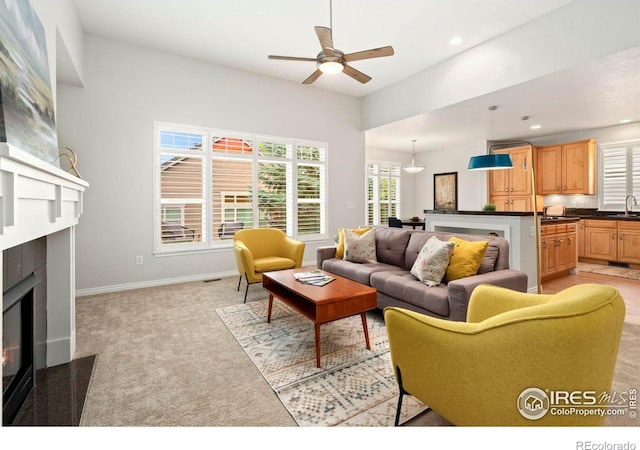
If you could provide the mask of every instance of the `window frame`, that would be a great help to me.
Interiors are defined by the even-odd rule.
[[[230,239],[217,239],[214,235],[217,229],[214,216],[214,196],[233,193],[236,197],[247,193],[224,188],[214,194],[216,187],[213,165],[216,159],[225,160],[250,161],[252,169],[252,182],[250,190],[252,196],[251,207],[253,211],[253,228],[260,228],[260,208],[258,198],[259,187],[258,172],[261,163],[282,163],[288,165],[285,192],[287,200],[286,234],[295,239],[307,242],[328,240],[328,192],[329,152],[328,143],[314,140],[272,136],[255,133],[192,126],[158,121],[154,121],[153,157],[154,233],[154,254],[158,256],[226,250],[233,245]],[[161,222],[168,199],[161,199],[162,175],[162,156],[168,154],[190,155],[194,153],[185,150],[161,148],[161,140],[162,132],[187,133],[201,134],[203,142],[202,147],[203,168],[204,173],[202,198],[203,204],[202,214],[203,222],[201,242],[191,242],[169,243],[162,240]],[[298,186],[297,182],[298,166],[320,166],[320,214],[319,233],[308,234],[300,233],[298,229]],[[212,150],[212,138],[221,136],[233,138],[240,136],[251,141],[252,149],[250,154],[242,152],[238,156]],[[291,153],[283,156],[260,154],[259,145],[264,142],[291,145]],[[321,160],[316,161],[307,159],[298,158],[297,147],[315,147],[321,149]],[[224,219],[224,196],[219,198],[221,206],[220,213]],[[184,215],[182,221],[184,225]]]
[[[626,151],[624,167],[625,175],[625,195],[632,194],[640,199],[640,139],[633,139],[629,140],[598,144],[598,204],[599,210],[608,211],[615,211],[624,210],[626,207],[623,200],[619,202],[606,202],[605,195],[606,184],[605,180],[606,173],[605,160],[605,153],[609,150],[621,150],[623,147]],[[634,164],[634,151],[636,152],[635,159],[636,164]]]
[[[381,178],[389,179],[389,195],[391,192],[391,179],[397,180],[396,193],[395,201],[390,195],[388,200],[383,203],[388,203],[388,216],[391,216],[392,207],[395,203],[396,213],[396,217],[400,218],[402,208],[401,201],[402,171],[402,163],[395,161],[372,160],[366,160],[365,171],[365,197],[366,201],[365,216],[365,222],[369,225],[388,225],[381,222],[381,216],[380,212],[383,201],[380,200]],[[374,192],[373,199],[369,198],[369,179],[373,177]],[[377,173],[371,174],[368,167],[372,165],[379,167]],[[381,168],[385,168],[389,171],[387,176],[381,175]],[[369,208],[373,204],[373,218],[369,218]],[[396,168],[399,175],[392,174]]]

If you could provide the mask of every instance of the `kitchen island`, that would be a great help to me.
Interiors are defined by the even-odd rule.
[[[448,211],[424,210],[425,216],[425,230],[430,231],[437,231],[481,235],[495,235],[503,237],[509,241],[509,263],[511,268],[523,271],[528,275],[528,292],[537,293],[538,267],[536,259],[536,229],[533,212],[496,212],[474,211]]]

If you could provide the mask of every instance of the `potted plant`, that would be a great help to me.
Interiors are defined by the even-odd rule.
[[[483,211],[490,211],[488,212],[496,211],[496,205],[494,204],[492,204],[488,203],[490,204],[485,204],[483,208]]]

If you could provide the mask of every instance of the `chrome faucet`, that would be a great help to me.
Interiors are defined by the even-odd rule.
[[[628,216],[630,213],[633,206],[637,206],[638,205],[637,200],[635,196],[631,194],[628,194],[625,199],[625,216]],[[629,198],[633,199],[633,204],[631,208],[629,208],[628,203]]]

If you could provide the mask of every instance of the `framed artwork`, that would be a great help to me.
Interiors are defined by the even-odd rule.
[[[452,172],[448,173],[434,174],[434,210],[457,210],[458,206],[457,199],[458,195],[457,182],[457,172]]]
[[[57,134],[55,122],[53,98],[50,80],[44,28],[28,1],[14,0],[5,0],[0,3],[0,142],[4,142],[59,167]]]

